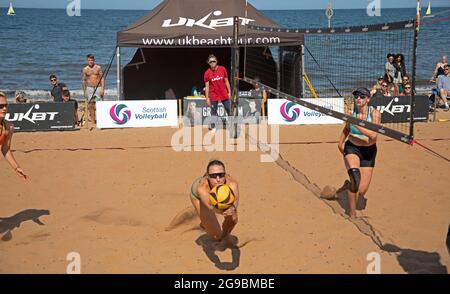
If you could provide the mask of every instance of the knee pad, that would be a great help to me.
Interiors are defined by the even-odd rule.
[[[348,171],[348,172],[350,179],[350,186],[349,188],[350,192],[354,193],[358,192],[361,178],[361,174],[359,169],[357,168],[350,168]]]

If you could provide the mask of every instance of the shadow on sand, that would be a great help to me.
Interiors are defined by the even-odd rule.
[[[441,263],[440,259],[440,255],[436,252],[429,252],[410,249],[402,249],[395,245],[391,244],[384,244],[381,249],[388,252],[394,253],[398,253],[397,258],[400,265],[407,273],[412,274],[448,274],[446,266]]]
[[[218,269],[223,270],[230,271],[236,269],[239,265],[241,252],[238,246],[238,238],[231,235],[227,236],[224,240],[220,241],[213,241],[206,233],[197,238],[195,242],[200,246],[202,246],[202,248],[205,253],[210,260]],[[232,261],[230,262],[221,262],[219,258],[216,254],[217,250],[218,251],[222,252],[228,249],[231,249]]]
[[[45,225],[38,219],[44,215],[50,215],[50,210],[27,209],[20,212],[10,217],[0,217],[0,234],[4,234],[1,239],[3,241],[8,241],[12,239],[12,232],[15,228],[19,228],[22,222],[28,221],[30,220],[40,225]]]

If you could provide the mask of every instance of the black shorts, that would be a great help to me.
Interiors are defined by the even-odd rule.
[[[346,141],[344,148],[344,156],[350,154],[354,154],[358,156],[360,160],[360,166],[363,167],[374,167],[375,165],[375,161],[377,152],[377,148],[376,144],[374,144],[370,146],[358,146],[349,141]]]

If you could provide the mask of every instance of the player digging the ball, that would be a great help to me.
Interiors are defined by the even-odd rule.
[[[202,227],[213,240],[219,241],[229,235],[237,223],[237,209],[239,198],[238,182],[226,173],[224,164],[218,160],[213,160],[208,163],[205,175],[196,179],[191,186],[191,192],[190,199],[200,218]],[[224,215],[224,220],[221,228],[215,213]]]

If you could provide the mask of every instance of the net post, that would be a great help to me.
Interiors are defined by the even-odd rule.
[[[121,72],[121,55],[120,48],[118,45],[116,49],[116,53],[117,61],[116,59],[117,71],[117,99],[119,102],[122,93]]]
[[[231,72],[232,76],[231,83],[231,95],[232,100],[231,111],[229,117],[230,137],[235,139],[238,138],[239,134],[237,118],[238,114],[238,103],[239,81],[239,26],[240,20],[238,16],[234,16],[233,33],[233,45],[231,49],[231,54],[232,58],[231,63]]]
[[[418,10],[417,15],[415,22],[415,27],[413,40],[412,65],[412,87],[413,91],[411,93],[411,100],[410,109],[411,107],[410,116],[410,127],[409,134],[411,142],[412,143],[414,139],[414,123],[415,107],[416,85],[416,67],[417,51],[418,35],[420,27],[420,13]]]
[[[232,92],[232,98],[234,103],[237,103],[238,95],[238,91],[239,79],[238,81],[239,73],[239,46],[238,42],[239,34],[239,21],[240,21],[238,16],[234,17],[233,35],[232,58],[231,66],[232,80],[231,90]]]

